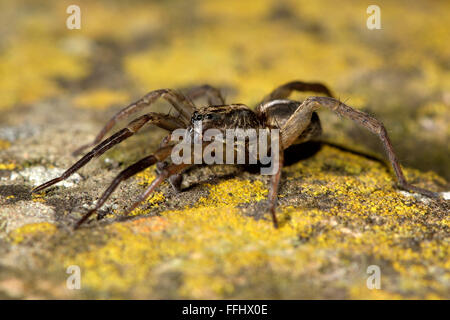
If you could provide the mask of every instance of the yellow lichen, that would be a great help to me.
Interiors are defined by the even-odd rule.
[[[11,144],[9,143],[11,142],[0,139],[0,150],[7,149],[9,148]]]
[[[53,224],[46,222],[36,223],[27,224],[12,231],[9,234],[10,239],[15,243],[18,244],[22,242],[27,239],[32,238],[40,234],[45,234],[46,236],[54,234],[57,230],[57,227]]]
[[[299,191],[315,197],[328,197],[337,202],[327,209],[287,206],[278,209],[281,227],[274,230],[270,218],[259,220],[241,214],[237,206],[266,199],[267,189],[262,182],[236,178],[222,181],[214,185],[206,185],[209,195],[201,198],[193,207],[180,210],[160,212],[162,218],[150,217],[110,226],[105,230],[111,235],[106,245],[74,255],[69,262],[90,270],[83,283],[91,289],[119,293],[131,287],[136,294],[158,287],[158,279],[176,273],[181,275],[182,281],[175,294],[179,297],[200,298],[219,298],[238,293],[242,284],[249,283],[300,283],[312,277],[327,278],[327,268],[347,268],[345,257],[357,257],[366,256],[391,266],[398,274],[399,287],[393,288],[390,283],[383,282],[383,290],[367,290],[366,277],[358,277],[351,273],[345,279],[349,297],[367,299],[397,299],[403,296],[395,290],[416,291],[426,287],[441,293],[445,292],[445,282],[427,279],[428,275],[449,269],[449,245],[437,239],[423,242],[414,250],[405,245],[405,240],[420,237],[427,232],[426,220],[419,220],[429,211],[426,205],[401,195],[392,188],[392,175],[380,165],[369,160],[325,146],[315,157],[285,168],[285,174],[289,180],[294,176],[302,176]],[[152,180],[153,170],[141,173],[141,178]],[[381,224],[367,224],[368,219],[380,219]],[[341,172],[354,172],[353,166],[359,170],[348,175]],[[259,292],[253,292],[253,297],[258,297]],[[422,180],[430,177],[420,174]],[[437,294],[428,298],[442,296]]]
[[[129,213],[130,216],[134,216],[146,214],[148,213],[149,209],[158,207],[160,203],[164,202],[165,201],[165,197],[163,193],[161,192],[154,192],[149,198],[145,200],[143,204],[139,205],[141,206],[145,205],[149,205],[149,208],[145,209],[139,208],[139,207],[135,209]]]
[[[79,78],[85,74],[85,67],[83,61],[69,53],[65,52],[52,40],[39,38],[34,40],[28,39],[18,40],[16,43],[12,43],[6,50],[0,54],[0,74],[9,75],[0,78],[0,93],[2,97],[0,104],[0,109],[10,107],[20,103],[31,103],[61,93],[62,89],[53,78],[60,77],[70,79]]]
[[[215,207],[234,206],[241,203],[256,202],[266,199],[268,191],[261,181],[255,181],[253,182],[245,180],[231,179],[216,185],[205,184],[205,185],[209,190],[209,196],[200,198],[197,203],[199,206],[208,207]]]
[[[45,203],[45,197],[44,193],[33,193],[32,196],[32,201],[34,202],[38,202]]]
[[[106,109],[114,105],[126,104],[129,100],[129,96],[124,92],[116,91],[105,89],[96,89],[98,90],[88,91],[81,94],[76,98],[74,102],[76,107],[85,108]]]
[[[136,177],[137,178],[140,185],[147,185],[151,183],[156,177],[155,172],[155,165],[152,166],[137,174]]]
[[[367,30],[365,23],[367,2],[302,1],[262,1],[221,0],[205,1],[136,2],[132,6],[119,3],[79,1],[83,13],[82,30],[64,29],[66,3],[54,1],[43,10],[23,10],[23,2],[4,2],[0,15],[4,24],[15,26],[2,32],[0,61],[0,80],[0,109],[70,94],[60,80],[77,82],[92,71],[91,63],[101,53],[116,55],[123,70],[123,79],[132,81],[131,91],[85,90],[74,98],[75,105],[88,108],[106,108],[114,104],[126,104],[129,97],[123,92],[142,92],[165,87],[173,88],[205,83],[231,89],[226,102],[240,102],[253,105],[277,85],[293,79],[326,82],[337,96],[350,105],[363,109],[380,94],[383,103],[370,105],[372,113],[393,112],[386,104],[398,106],[420,118],[414,125],[405,124],[407,131],[444,142],[448,140],[448,96],[450,73],[441,65],[450,55],[448,43],[441,40],[448,36],[449,2],[430,2],[423,11],[423,5],[409,5],[405,16],[405,2],[385,2],[382,8],[383,30]],[[450,275],[448,232],[450,221],[447,215],[413,196],[398,192],[392,172],[376,162],[329,147],[324,147],[313,157],[284,168],[277,213],[281,227],[274,230],[268,212],[248,212],[258,201],[266,201],[269,186],[265,177],[243,175],[198,187],[208,194],[178,210],[164,210],[166,199],[162,191],[155,192],[135,215],[146,214],[157,205],[159,215],[78,230],[63,246],[49,240],[55,274],[72,264],[81,266],[83,293],[90,297],[149,298],[272,298],[325,297],[334,292],[337,297],[360,299],[448,298]],[[24,246],[24,240],[55,232],[63,238],[54,225],[43,223],[24,226],[11,232],[12,241]],[[448,183],[436,174],[406,168],[406,177],[417,185],[435,190]],[[364,269],[369,264],[381,264],[382,290],[368,290]],[[419,93],[421,102],[427,97],[436,97],[435,101],[409,109],[408,92]],[[138,184],[146,187],[155,177],[154,166],[137,175]],[[347,142],[346,130],[337,125],[332,136],[335,142]],[[0,170],[15,170],[15,163],[0,164]],[[408,81],[391,80],[392,70]],[[394,134],[401,126],[387,126]],[[0,142],[0,149],[8,148],[10,143]],[[334,123],[323,121],[327,131]],[[105,49],[110,42],[117,51]],[[301,98],[306,95],[296,94],[292,98]],[[33,201],[42,201],[39,195]]]
[[[16,168],[16,164],[12,163],[0,163],[0,170],[14,170]]]

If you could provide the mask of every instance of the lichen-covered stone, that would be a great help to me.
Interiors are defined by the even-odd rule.
[[[27,2],[2,2],[0,17],[7,25],[12,16],[17,27],[1,31],[0,70],[10,77],[0,77],[0,288],[0,298],[351,298],[359,299],[450,298],[449,201],[449,75],[444,63],[449,55],[449,46],[442,40],[449,28],[449,5],[446,1],[421,4],[397,2],[382,5],[383,30],[369,32],[364,24],[366,2],[339,3],[331,1],[302,1],[294,2],[229,0],[225,1],[178,1],[128,4],[80,1],[81,11],[86,10],[80,30],[65,30],[66,9],[62,2],[46,2],[45,7],[23,10]],[[165,132],[150,127],[89,163],[66,187],[58,185],[36,195],[29,194],[32,186],[70,166],[76,159],[70,152],[93,138],[104,123],[120,106],[150,90],[165,87],[183,88],[206,82],[223,88],[228,102],[256,103],[275,86],[294,79],[323,81],[346,103],[369,112],[384,122],[403,164],[408,181],[418,186],[442,193],[445,199],[433,200],[397,189],[391,168],[357,152],[380,152],[377,138],[328,112],[320,112],[327,140],[345,146],[348,150],[327,144],[310,143],[291,149],[282,179],[277,213],[281,227],[274,230],[266,205],[270,178],[236,166],[202,166],[186,173],[183,192],[177,195],[166,182],[129,217],[122,215],[155,176],[154,166],[123,183],[100,211],[101,217],[74,233],[70,227],[91,206],[119,171],[156,149]],[[67,268],[74,265],[81,268],[81,291],[66,288]],[[367,286],[367,266],[381,267],[381,290],[370,290]],[[167,106],[160,102],[152,110],[168,112]]]

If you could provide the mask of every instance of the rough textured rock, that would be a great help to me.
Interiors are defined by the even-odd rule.
[[[416,185],[449,195],[449,76],[445,65],[449,44],[442,44],[440,36],[449,29],[448,2],[413,4],[400,3],[383,5],[383,30],[377,33],[364,28],[365,2],[358,6],[320,2],[284,3],[262,1],[256,6],[240,1],[135,3],[131,5],[80,3],[81,9],[90,12],[79,31],[65,30],[65,7],[56,1],[34,6],[25,3],[1,3],[0,17],[6,24],[13,19],[16,27],[1,31],[0,69],[11,75],[0,80],[0,298],[385,298],[450,298],[449,201],[426,198],[396,189],[391,168],[363,154],[382,156],[376,137],[327,112],[321,112],[326,141],[340,144],[308,143],[289,149],[280,192],[278,215],[282,226],[275,231],[265,210],[269,178],[235,166],[215,166],[195,168],[186,174],[183,193],[176,194],[166,182],[128,219],[121,214],[155,177],[154,167],[123,183],[100,211],[102,219],[93,221],[75,233],[69,228],[89,208],[120,170],[156,149],[165,132],[150,127],[90,163],[65,185],[57,185],[37,195],[29,194],[32,187],[75,162],[71,152],[94,137],[104,122],[121,106],[150,90],[163,87],[185,88],[206,81],[223,88],[228,102],[255,103],[276,85],[294,79],[324,81],[346,102],[379,117],[386,125],[405,168],[407,179]],[[66,285],[68,266],[81,267],[81,290],[69,290]],[[369,290],[367,268],[372,265],[381,267],[381,290]],[[168,110],[162,102],[154,110]],[[408,16],[402,13],[407,4]],[[328,13],[334,19],[323,19]]]

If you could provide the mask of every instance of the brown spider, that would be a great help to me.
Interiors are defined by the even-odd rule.
[[[183,128],[193,130],[193,121],[202,120],[204,131],[208,128],[216,128],[222,131],[232,128],[275,128],[280,130],[279,166],[277,172],[271,176],[271,188],[268,196],[269,206],[275,228],[278,224],[275,212],[278,189],[283,161],[283,151],[291,145],[311,140],[322,133],[320,121],[315,111],[323,106],[362,125],[381,139],[397,178],[400,188],[422,194],[429,197],[438,197],[438,194],[409,184],[405,178],[383,124],[379,121],[366,113],[356,110],[333,98],[329,89],[322,84],[292,81],[277,88],[264,98],[254,111],[242,104],[226,105],[219,90],[208,85],[196,88],[184,95],[177,91],[169,89],[152,90],[142,98],[116,113],[100,132],[93,142],[78,149],[75,154],[90,146],[96,146],[59,177],[49,181],[33,189],[32,192],[38,192],[54,184],[67,178],[94,158],[99,156],[112,147],[133,135],[146,124],[152,124],[172,132],[176,129]],[[160,147],[155,153],[144,158],[120,172],[97,202],[95,208],[86,213],[76,224],[76,229],[101,207],[120,183],[156,163],[159,174],[126,213],[130,212],[143,201],[167,178],[175,189],[179,192],[182,179],[181,174],[190,164],[168,164],[163,161],[170,156],[174,145],[169,143],[170,133],[162,142]],[[180,114],[175,116],[151,112],[135,119],[124,128],[102,142],[101,141],[108,131],[120,120],[128,117],[151,104],[160,97],[165,98]],[[309,91],[323,94],[328,97],[319,96],[311,97],[301,102],[286,99],[294,91]],[[207,97],[209,106],[197,109],[192,101],[200,97]]]

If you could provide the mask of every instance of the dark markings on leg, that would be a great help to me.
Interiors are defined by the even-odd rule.
[[[383,124],[373,117],[361,111],[352,108],[333,98],[327,97],[311,97],[303,102],[289,119],[286,123],[281,131],[282,141],[282,145],[287,147],[294,141],[296,136],[304,130],[307,124],[304,120],[305,116],[315,111],[322,106],[327,107],[339,115],[346,117],[360,124],[379,137],[388,156],[390,162],[393,168],[401,188],[407,190],[417,192],[429,197],[439,197],[438,193],[434,192],[411,185],[406,180],[385,128]]]
[[[177,193],[181,192],[181,185],[183,180],[183,176],[181,174],[177,173],[172,175],[168,178],[168,179],[175,193]],[[158,175],[162,173],[169,165],[170,164],[166,161],[161,161],[163,162],[158,162],[156,165],[156,171]]]
[[[182,175],[177,173],[169,177],[169,181],[175,193],[177,193],[181,192],[181,185],[183,180],[183,176]],[[160,174],[162,170],[168,166],[168,163],[165,161],[161,162],[156,163],[156,171],[158,175]],[[170,134],[165,137],[161,140],[160,147],[164,147],[169,145],[172,141],[170,140],[171,138],[171,134]]]
[[[188,91],[187,96],[192,100],[194,100],[204,96],[207,96],[209,105],[223,105],[225,104],[225,100],[222,95],[219,89],[216,88],[206,84],[192,89]]]
[[[133,211],[139,204],[146,200],[151,193],[167,178],[175,174],[180,172],[191,164],[187,164],[181,163],[183,164],[174,164],[170,165],[163,169],[159,175],[154,179],[150,185],[145,191],[145,192],[140,195],[138,199],[130,208],[126,210],[124,214],[127,215]]]
[[[144,115],[129,123],[127,127],[119,131],[101,143],[84,156],[67,170],[59,177],[51,180],[33,189],[31,192],[38,192],[47,188],[61,181],[66,179],[85,165],[92,159],[101,155],[108,150],[131,136],[139,130],[144,124],[149,123],[154,124],[166,129],[170,130],[174,127],[177,127],[181,125],[180,121],[174,117],[156,113],[150,113],[145,115]]]
[[[270,212],[272,216],[273,223],[275,228],[278,228],[278,223],[276,215],[276,210],[278,195],[278,190],[281,177],[282,173],[282,169],[284,161],[284,154],[282,149],[281,151],[280,149],[278,162],[279,164],[277,172],[273,175],[271,177],[271,185],[268,197],[269,207]]]
[[[159,98],[163,98],[171,104],[180,114],[180,120],[184,125],[181,127],[185,127],[190,121],[191,115],[195,109],[195,107],[189,98],[186,97],[182,94],[174,90],[168,89],[161,89],[150,92],[140,99],[124,108],[115,114],[106,124],[98,134],[92,143],[87,144],[74,151],[74,155],[81,153],[86,148],[95,145],[100,142],[110,129],[119,121],[130,116],[144,108],[149,106]]]
[[[333,97],[333,95],[329,89],[323,84],[319,83],[313,83],[298,81],[294,81],[287,83],[278,87],[274,90],[268,95],[264,98],[260,105],[273,100],[284,99],[289,97],[293,91],[304,92],[309,92],[322,93],[330,97]]]
[[[120,172],[99,199],[96,204],[95,208],[86,213],[76,224],[74,228],[76,229],[82,224],[102,206],[114,191],[121,182],[131,177],[149,167],[157,162],[162,160],[168,156],[169,156],[172,149],[172,147],[166,147],[161,149],[160,149],[154,154],[146,157],[142,159]]]
[[[293,144],[298,144],[306,142],[317,138],[321,136],[322,132],[322,128],[321,125],[320,120],[316,112],[313,112],[310,123],[307,127],[296,139]]]

